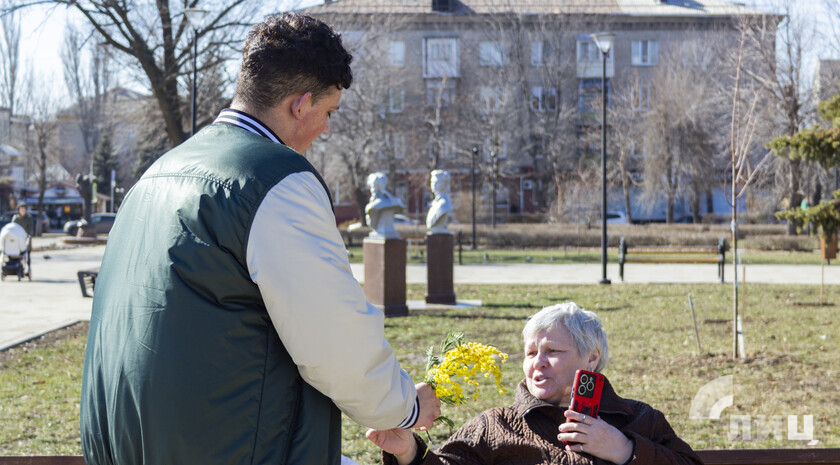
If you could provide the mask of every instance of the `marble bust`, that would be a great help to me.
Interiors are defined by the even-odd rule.
[[[371,195],[368,203],[365,208],[367,223],[372,230],[368,237],[375,238],[398,238],[399,235],[394,226],[394,215],[403,211],[404,206],[401,200],[390,193],[385,189],[387,182],[387,177],[384,173],[376,172],[369,175],[367,179],[367,185],[370,190]]]
[[[436,195],[431,204],[426,220],[426,225],[430,234],[452,234],[448,229],[449,217],[453,210],[453,206],[449,194],[451,177],[447,171],[441,170],[435,170],[431,172],[431,190]]]

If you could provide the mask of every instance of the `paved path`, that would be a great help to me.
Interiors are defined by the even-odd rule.
[[[101,261],[104,246],[42,252],[34,252],[31,259],[32,281],[25,280],[18,282],[17,277],[9,276],[0,285],[0,350],[80,320],[89,320],[92,299],[82,297],[76,274],[79,270],[98,266]]]
[[[77,321],[89,319],[92,299],[82,297],[76,276],[77,270],[99,266],[105,246],[94,246],[32,253],[33,282],[19,282],[12,276],[0,285],[0,350]],[[456,266],[454,273],[456,284],[474,283],[479,284],[595,284],[601,277],[601,265],[561,265],[523,264],[519,265],[478,265]],[[627,283],[651,282],[696,283],[717,283],[716,265],[632,264],[625,267]],[[804,266],[750,265],[746,268],[747,282],[777,283],[819,284],[821,279],[821,266]],[[410,283],[424,283],[426,270],[423,265],[408,265],[406,280]],[[840,266],[825,267],[825,284],[840,285]],[[60,237],[38,238],[34,247],[53,244],[61,246]],[[608,276],[616,285],[620,285],[617,265],[609,265]],[[362,265],[352,265],[354,275],[361,280],[364,274]],[[726,266],[727,283],[732,281],[732,267]]]

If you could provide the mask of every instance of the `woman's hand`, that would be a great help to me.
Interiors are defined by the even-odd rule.
[[[560,425],[557,439],[574,444],[566,446],[566,450],[585,453],[618,464],[623,464],[629,460],[633,452],[633,442],[617,429],[602,420],[593,418],[567,409],[564,414],[568,421]]]
[[[366,434],[367,439],[386,452],[394,455],[400,465],[407,465],[413,460],[417,453],[417,444],[410,429],[395,428],[388,430],[381,430],[369,429]]]

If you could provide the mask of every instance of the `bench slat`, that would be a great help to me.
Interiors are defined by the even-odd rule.
[[[718,264],[721,262],[720,258],[702,257],[687,257],[683,258],[673,257],[661,257],[657,258],[651,257],[629,257],[624,259],[625,263],[629,262],[646,263],[711,263]]]
[[[627,253],[638,254],[718,254],[720,250],[716,249],[665,249],[667,248],[659,249],[654,249],[650,248],[646,249],[628,248]]]
[[[792,465],[818,464],[823,465],[840,465],[840,449],[761,449],[751,450],[745,449],[743,450],[702,450],[696,451],[704,463],[708,465],[732,465],[739,464],[762,465],[777,465],[781,464]]]

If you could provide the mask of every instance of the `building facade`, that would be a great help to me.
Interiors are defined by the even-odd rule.
[[[410,213],[421,218],[430,199],[427,174],[433,169],[447,169],[453,174],[453,189],[464,193],[455,199],[466,209],[474,179],[483,218],[547,212],[549,207],[564,202],[588,210],[597,187],[587,175],[597,166],[600,148],[602,77],[605,83],[610,118],[629,120],[654,108],[661,85],[714,86],[724,72],[718,68],[738,42],[739,24],[745,21],[776,23],[779,19],[741,5],[714,0],[680,1],[642,0],[337,0],[302,11],[327,21],[340,31],[354,55],[354,84],[344,94],[339,117],[333,121],[332,133],[316,150],[339,161],[327,177],[339,191],[355,193],[339,200],[363,205],[366,196],[360,181],[366,172],[383,171],[389,175],[392,190],[405,201]],[[656,150],[650,132],[640,131],[625,140],[627,178],[638,177],[647,151]],[[610,32],[611,51],[604,62],[591,34]],[[633,132],[608,123],[611,143]],[[668,84],[669,71],[680,69],[690,82]],[[619,176],[613,149],[609,152],[612,180]],[[620,195],[611,195],[619,209]]]

